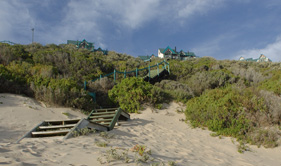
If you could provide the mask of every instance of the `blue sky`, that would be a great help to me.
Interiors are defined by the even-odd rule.
[[[0,41],[5,40],[9,40],[16,43],[25,44],[31,43],[32,37],[32,33],[31,28],[35,28],[35,41],[44,45],[52,43],[59,44],[64,43],[68,40],[79,40],[86,39],[87,41],[94,42],[96,46],[121,53],[125,53],[133,56],[157,54],[158,48],[171,47],[177,47],[177,50],[191,51],[200,56],[210,56],[220,60],[225,59],[238,59],[240,56],[258,58],[260,54],[264,54],[275,62],[281,61],[281,0],[177,0],[173,1],[169,0],[0,0]]]

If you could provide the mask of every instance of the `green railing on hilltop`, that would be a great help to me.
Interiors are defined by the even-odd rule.
[[[15,45],[16,43],[10,41],[4,40],[5,41],[0,41],[0,43],[6,43],[11,45]]]
[[[161,62],[156,64],[156,65],[151,66],[149,65],[148,67],[140,69],[136,68],[136,70],[128,71],[125,70],[124,72],[114,69],[114,72],[104,75],[100,75],[100,77],[95,79],[91,80],[91,82],[94,82],[102,78],[111,76],[112,74],[114,77],[114,81],[115,83],[116,79],[117,74],[121,74],[125,76],[122,78],[126,78],[126,75],[132,73],[136,73],[135,76],[138,77],[138,73],[141,71],[146,70],[148,70],[148,74],[143,78],[148,77],[148,80],[152,79],[159,75],[166,70],[170,73],[169,63],[164,60],[164,61]],[[84,89],[87,90],[87,81],[84,81]],[[159,66],[162,65],[163,63],[162,69],[159,69]],[[155,67],[157,67],[157,69],[153,70],[150,69]]]

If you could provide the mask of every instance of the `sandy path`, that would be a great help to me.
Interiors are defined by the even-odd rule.
[[[125,151],[122,149],[130,149],[137,144],[144,145],[152,151],[150,158],[154,158],[154,161],[149,161],[149,163],[139,163],[139,165],[145,165],[164,162],[167,166],[169,161],[176,162],[176,165],[207,165],[217,165],[270,166],[281,166],[281,147],[272,149],[258,148],[255,146],[250,146],[252,151],[242,154],[238,153],[236,145],[232,143],[231,138],[222,137],[222,139],[210,136],[210,131],[198,129],[193,129],[179,119],[184,119],[184,115],[175,111],[183,108],[175,103],[171,103],[166,109],[155,112],[148,108],[140,114],[132,114],[130,121],[124,122],[108,133],[115,136],[111,139],[107,139],[95,134],[73,138],[63,141],[61,137],[28,139],[23,139],[19,144],[13,143],[26,132],[43,120],[76,118],[85,116],[68,108],[45,108],[40,104],[31,99],[16,95],[4,94],[0,94],[0,125],[0,165],[24,165],[28,166],[39,165],[66,165],[70,166],[101,165],[97,159],[101,158],[104,163],[106,160],[104,155],[108,149],[117,149],[120,153]],[[129,151],[128,155],[130,159],[128,164],[124,164],[120,159],[103,165],[137,165],[134,161],[134,153]],[[106,142],[108,147],[97,147],[96,142]],[[72,115],[68,118],[63,113],[67,112]]]

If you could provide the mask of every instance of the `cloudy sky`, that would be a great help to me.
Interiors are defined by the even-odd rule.
[[[240,56],[258,58],[260,54],[264,54],[275,62],[281,61],[281,0],[0,0],[0,41],[7,40],[21,44],[29,44],[32,40],[32,33],[31,28],[35,28],[35,41],[44,45],[52,43],[58,44],[65,43],[69,40],[86,40],[95,43],[96,47],[100,47],[121,53],[125,53],[133,56],[157,54],[158,48],[163,48],[169,46],[173,48],[176,46],[177,50],[192,51],[198,56],[211,56],[217,59],[238,59]]]

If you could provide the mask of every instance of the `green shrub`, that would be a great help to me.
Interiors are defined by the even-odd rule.
[[[272,75],[272,77],[268,79],[267,79],[260,83],[259,88],[262,89],[273,92],[278,95],[281,95],[281,70],[273,70],[275,71],[270,71],[270,75]]]
[[[157,101],[156,96],[157,98],[157,94],[155,88],[153,94],[152,92],[153,86],[147,82],[140,78],[132,77],[131,78],[127,78],[122,80],[119,84],[115,85],[112,90],[109,91],[109,96],[112,101],[119,104],[121,108],[129,112],[136,112],[139,110],[142,103],[149,102],[156,103]]]
[[[246,135],[257,127],[259,127],[264,124],[265,126],[264,119],[260,117],[272,118],[271,117],[267,117],[269,110],[264,100],[255,90],[250,88],[244,89],[229,86],[222,89],[207,90],[202,96],[198,97],[192,99],[187,102],[187,108],[185,113],[187,118],[191,123],[195,127],[201,126],[204,127],[208,127],[211,131],[215,131],[219,134],[229,136],[246,139]],[[270,121],[270,119],[266,119],[266,121]]]
[[[188,100],[194,97],[194,95],[192,91],[189,87],[188,85],[176,81],[168,80],[163,80],[160,82],[154,85],[164,90],[165,92],[167,92],[162,95],[165,99],[166,100],[175,100],[179,102],[184,102],[184,103]]]

